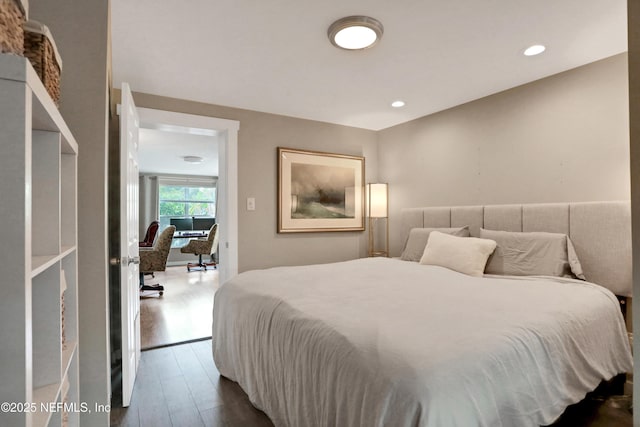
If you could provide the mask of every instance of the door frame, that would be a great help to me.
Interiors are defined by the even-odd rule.
[[[140,128],[144,128],[160,130],[178,130],[201,134],[219,135],[219,173],[216,199],[216,222],[220,222],[219,255],[220,263],[218,267],[220,285],[238,274],[238,177],[237,172],[238,158],[238,141],[239,121],[141,107],[137,107],[140,120]]]

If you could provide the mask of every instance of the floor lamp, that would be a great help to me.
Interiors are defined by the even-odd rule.
[[[369,183],[366,188],[367,204],[367,212],[369,220],[369,241],[368,256],[382,256],[389,257],[389,237],[388,214],[388,183]],[[375,234],[374,230],[379,219],[384,219],[386,232],[384,250],[377,250],[374,238]]]

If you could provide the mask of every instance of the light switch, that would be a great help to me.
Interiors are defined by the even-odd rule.
[[[247,199],[247,210],[250,211],[255,211],[255,199],[254,197],[250,197],[248,198]]]

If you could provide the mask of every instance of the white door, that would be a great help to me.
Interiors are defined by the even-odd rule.
[[[121,272],[120,277],[121,288],[122,368],[123,406],[128,407],[130,403],[135,380],[140,358],[140,327],[139,278],[138,213],[139,209],[138,198],[139,179],[138,174],[138,139],[139,119],[128,83],[122,83],[120,126],[120,221],[121,226],[120,235]]]

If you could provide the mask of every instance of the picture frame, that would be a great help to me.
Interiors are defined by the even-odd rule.
[[[330,232],[345,231],[363,231],[365,227],[364,181],[365,157],[278,147],[278,233]]]

